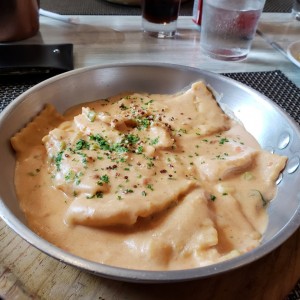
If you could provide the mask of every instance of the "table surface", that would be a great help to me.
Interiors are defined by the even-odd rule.
[[[17,235],[1,220],[0,225],[0,295],[7,299],[67,299],[201,299],[279,299],[283,299],[295,285],[300,276],[300,229],[280,247],[265,257],[245,267],[221,276],[190,282],[156,286],[119,282],[98,277],[58,261],[37,250]],[[44,17],[40,17],[40,31],[38,35],[21,43],[74,43],[74,68],[113,63],[174,63],[203,69],[219,73],[280,70],[300,88],[300,69],[290,62],[287,58],[267,44],[260,36],[256,36],[249,57],[241,62],[224,62],[211,59],[202,54],[199,47],[200,29],[192,22],[191,17],[180,17],[178,23],[178,33],[175,39],[163,40],[153,38],[141,33],[141,20],[139,16],[76,16],[78,24],[72,24]],[[277,42],[285,49],[290,43],[300,39],[300,22],[293,21],[289,13],[264,13],[260,21],[259,28],[266,34]],[[272,266],[276,263],[278,268],[273,274]],[[244,274],[251,274],[248,278]]]

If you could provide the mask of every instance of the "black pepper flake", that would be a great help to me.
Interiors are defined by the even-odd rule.
[[[160,170],[160,174],[161,172],[162,174],[167,173],[167,170],[163,169],[164,170]]]

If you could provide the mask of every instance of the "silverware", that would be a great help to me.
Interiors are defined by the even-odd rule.
[[[261,31],[258,29],[257,28],[256,33],[264,39],[269,45],[273,47],[273,49],[277,50],[279,52],[286,58],[291,62],[296,65],[294,61],[289,57],[287,53],[284,49],[284,48],[280,46],[277,42],[274,41]]]
[[[268,36],[258,29],[257,28],[256,33],[260,36],[271,46],[276,50],[280,52],[282,54],[287,58],[289,59],[289,57],[287,55],[286,51],[277,43],[269,38]]]
[[[59,14],[48,11],[41,8],[39,9],[39,13],[42,17],[43,16],[57,20],[68,23],[77,24],[81,23],[80,22],[79,17],[72,17],[66,16]]]

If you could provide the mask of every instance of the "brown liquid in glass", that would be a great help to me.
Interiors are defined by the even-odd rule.
[[[149,1],[144,1],[143,6],[143,14],[144,18],[150,22],[155,23],[169,23],[174,21],[177,20],[179,11],[180,4],[180,0],[147,0]]]

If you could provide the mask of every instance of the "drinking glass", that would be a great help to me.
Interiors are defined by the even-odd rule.
[[[260,16],[266,0],[203,0],[203,8],[201,32],[200,42],[200,46],[203,52],[213,58],[230,61],[239,61],[246,58],[250,50]]]
[[[181,0],[142,0],[141,4],[142,6],[142,26],[144,31],[150,35],[159,38],[171,38],[175,36],[177,28],[177,22],[180,6]]]

